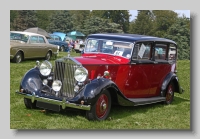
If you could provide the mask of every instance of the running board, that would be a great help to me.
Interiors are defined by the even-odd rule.
[[[155,103],[165,101],[166,98],[164,97],[152,97],[150,98],[135,98],[127,99],[135,104],[134,105],[134,106],[143,105]]]

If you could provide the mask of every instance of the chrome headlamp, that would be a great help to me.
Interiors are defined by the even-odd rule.
[[[57,92],[58,90],[59,92],[62,86],[62,82],[59,80],[54,80],[52,85],[52,89]]]
[[[39,67],[39,69],[40,73],[44,76],[48,76],[51,72],[52,68],[52,64],[46,60],[44,62],[43,61]]]
[[[85,67],[79,67],[81,68],[77,68],[75,71],[74,78],[75,76],[76,81],[80,82],[84,82],[86,79],[88,75],[88,73],[87,69],[83,68]]]

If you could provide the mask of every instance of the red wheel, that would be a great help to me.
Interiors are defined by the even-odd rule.
[[[98,118],[100,118],[104,117],[106,113],[108,110],[108,104],[109,106],[108,101],[108,97],[104,94],[100,95],[100,96],[97,101],[96,106],[96,114]]]
[[[100,121],[104,120],[108,117],[111,107],[111,98],[109,92],[106,90],[102,92],[98,98],[94,106],[91,107],[91,110],[86,112],[86,117],[90,120],[96,120]]]
[[[169,83],[166,94],[166,99],[165,103],[167,104],[171,104],[173,100],[174,96],[174,87],[173,83]]]

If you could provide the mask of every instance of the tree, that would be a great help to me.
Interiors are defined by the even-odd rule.
[[[70,15],[71,13],[73,26],[72,30],[81,30],[83,27],[85,19],[87,19],[87,16],[88,18],[90,14],[90,10],[70,10]]]
[[[50,17],[50,21],[51,21],[49,25],[47,27],[47,31],[50,32],[62,32],[66,33],[71,31],[73,27],[72,18],[69,11],[65,10],[61,10],[63,11],[57,11]]]
[[[152,11],[155,17],[155,19],[153,23],[154,24],[153,28],[154,27],[151,33],[149,34],[153,34],[158,37],[162,37],[166,36],[167,31],[176,21],[178,17],[178,14],[171,10],[154,10]]]
[[[146,35],[150,35],[151,33],[152,27],[153,29],[153,21],[154,17],[152,17],[152,14],[150,10],[138,10],[138,15],[136,19],[132,22],[130,24],[130,28],[129,33],[136,34]]]
[[[15,17],[16,19],[18,15],[18,11],[16,10],[10,10],[10,30],[13,30],[13,23],[15,19]]]
[[[184,17],[180,17],[175,21],[177,22],[173,24],[168,30],[168,35],[167,35],[164,37],[172,40],[173,40],[177,43],[178,47],[178,59],[182,60],[183,59],[190,59],[190,27],[188,25],[190,24],[190,20],[188,18]]]
[[[127,33],[129,29],[129,17],[132,15],[130,15],[128,10],[93,10],[91,13],[92,16],[96,16],[101,18],[108,19],[112,22],[113,22],[117,24],[121,25],[121,30],[122,28],[123,32]]]
[[[32,10],[19,10],[18,12],[18,16],[14,19],[13,23],[12,27],[13,25],[14,30],[22,31],[27,29],[28,28],[35,27],[37,22],[36,13],[36,11]]]
[[[82,32],[86,35],[94,33],[123,33],[123,30],[122,30],[120,25],[115,23],[110,22],[108,19],[104,19],[99,17],[94,16],[90,16],[92,17],[87,18],[84,23],[83,29],[79,30]]]
[[[46,30],[48,25],[49,25],[51,21],[50,18],[55,12],[54,10],[37,10],[36,15],[37,19],[38,19],[37,23],[37,27],[41,28]]]

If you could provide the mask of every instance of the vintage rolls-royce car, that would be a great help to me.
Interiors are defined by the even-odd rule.
[[[41,108],[55,111],[59,111],[68,107],[78,109],[86,110],[86,117],[90,120],[94,120],[101,121],[106,119],[110,112],[112,105],[131,106],[135,106],[161,102],[168,104],[172,103],[174,97],[174,93],[183,93],[183,89],[179,84],[176,67],[177,49],[177,45],[174,41],[167,39],[155,37],[131,34],[92,34],[87,37],[86,44],[81,56],[77,57],[72,57],[68,56],[55,60],[55,64],[45,61],[41,62],[37,61],[36,66],[28,71],[24,76],[16,93],[24,97],[24,103],[27,108]],[[175,57],[170,57],[169,52],[172,47],[175,53]]]
[[[44,58],[47,60],[49,60],[52,56],[55,57],[57,56],[58,52],[57,53],[58,47],[57,45],[49,44],[49,43],[45,36],[38,34],[29,32],[15,31],[10,31],[10,60],[11,60],[16,63],[20,63],[23,60],[27,59]]]

